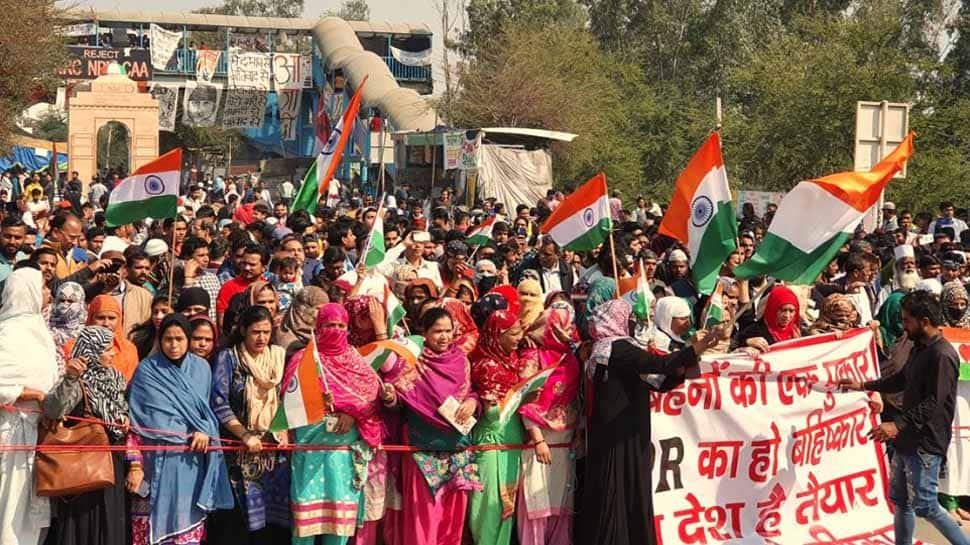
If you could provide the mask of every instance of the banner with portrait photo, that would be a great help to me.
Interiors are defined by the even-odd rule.
[[[229,89],[226,93],[223,108],[221,125],[226,128],[237,129],[262,127],[264,120],[267,98],[267,92],[261,90],[241,89]]]
[[[216,125],[222,91],[221,86],[209,84],[200,84],[186,81],[183,99],[182,122],[185,126],[198,127],[210,127]]]
[[[893,516],[888,503],[888,467],[882,445],[867,438],[868,431],[878,424],[878,416],[871,412],[865,392],[842,393],[837,386],[841,379],[860,381],[877,379],[879,367],[872,331],[868,328],[849,331],[839,340],[832,333],[775,344],[757,359],[744,354],[703,357],[700,376],[668,392],[651,396],[654,506],[658,543],[677,544],[730,543],[738,545],[843,544],[893,544]]]
[[[153,23],[150,26],[150,43],[151,61],[154,68],[160,70],[164,70],[171,59],[182,37],[182,33],[175,31],[169,31]]]
[[[158,82],[152,82],[149,92],[159,103],[159,129],[171,132],[175,130],[176,118],[178,107],[179,88],[178,84],[170,84]]]
[[[272,57],[271,53],[251,52],[246,52],[239,49],[231,49],[229,53],[228,83],[229,89],[249,89],[269,91],[271,87],[272,67]]]

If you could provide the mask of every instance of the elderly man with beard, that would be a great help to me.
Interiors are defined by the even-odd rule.
[[[894,248],[894,260],[890,280],[882,286],[877,298],[877,311],[891,294],[896,291],[908,292],[912,290],[919,281],[920,277],[915,256],[914,248],[909,245],[899,245]]]

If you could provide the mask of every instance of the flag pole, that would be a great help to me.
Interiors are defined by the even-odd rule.
[[[358,258],[358,261],[355,268],[360,266],[361,263],[366,259],[366,255],[371,247],[374,228],[372,224],[368,237],[367,242],[361,254]],[[384,197],[383,192],[380,196],[380,200],[379,205],[377,211],[377,216],[375,219],[375,224],[378,219],[383,220],[381,216],[383,207]]]
[[[379,166],[380,170],[379,172],[380,194],[383,196],[385,192],[385,167],[383,162],[385,145],[385,120],[383,116],[381,118],[380,142],[379,159]]]
[[[617,263],[613,230],[612,207],[609,219],[609,230],[608,234],[609,238],[612,265],[614,276],[614,281],[615,285],[614,294],[614,299],[620,299],[619,273]],[[604,180],[604,188],[607,200],[610,194],[606,182],[606,177],[604,172],[603,176]]]
[[[170,258],[169,284],[168,289],[168,305],[173,308],[174,273],[176,256],[175,255],[175,225],[179,216],[177,212],[173,220],[170,253],[171,253]]]

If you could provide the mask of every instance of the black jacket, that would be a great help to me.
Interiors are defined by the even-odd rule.
[[[899,372],[864,384],[866,390],[889,393],[903,392],[903,410],[894,420],[899,432],[894,445],[903,454],[913,454],[920,451],[945,457],[951,438],[951,429],[954,416],[959,368],[959,360],[955,350],[940,334],[926,342],[916,342],[904,367]]]

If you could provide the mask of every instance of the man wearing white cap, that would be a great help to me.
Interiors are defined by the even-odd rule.
[[[894,260],[891,281],[882,287],[877,298],[877,313],[882,304],[893,292],[897,291],[910,292],[920,280],[920,276],[918,270],[913,246],[904,244],[894,247]]]
[[[892,232],[898,228],[898,221],[896,215],[896,207],[894,203],[890,201],[885,201],[882,208],[883,219],[882,224],[883,232]]]

